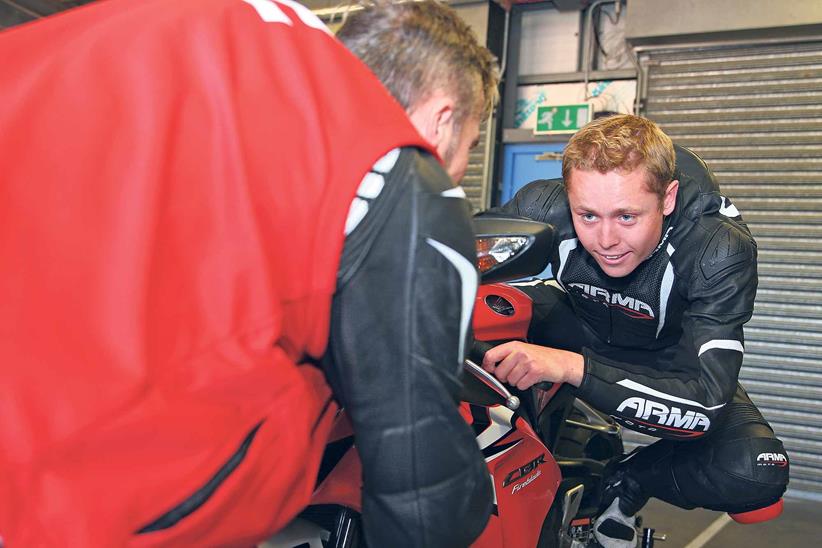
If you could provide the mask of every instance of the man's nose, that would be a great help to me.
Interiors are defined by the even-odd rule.
[[[609,222],[605,221],[600,224],[599,244],[603,248],[607,249],[619,244],[619,239],[616,228]]]

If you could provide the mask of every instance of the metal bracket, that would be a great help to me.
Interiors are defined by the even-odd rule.
[[[535,161],[562,161],[562,153],[558,152],[544,152],[535,156]]]
[[[559,548],[571,548],[573,544],[573,539],[569,533],[570,525],[572,521],[577,514],[580,506],[584,490],[584,486],[581,484],[570,489],[565,493],[562,504],[563,510],[562,518],[559,533]]]

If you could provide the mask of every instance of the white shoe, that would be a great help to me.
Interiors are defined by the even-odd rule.
[[[627,516],[620,511],[619,504],[619,497],[617,497],[605,511],[594,521],[594,535],[597,541],[604,548],[636,548],[637,544],[637,536],[635,527],[636,519],[632,516]]]

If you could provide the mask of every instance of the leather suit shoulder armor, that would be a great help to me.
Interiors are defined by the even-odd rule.
[[[740,269],[753,264],[756,257],[756,244],[750,236],[739,228],[728,222],[721,222],[703,247],[699,257],[699,271],[704,282],[710,284],[716,279],[721,278],[723,273],[736,269]]]

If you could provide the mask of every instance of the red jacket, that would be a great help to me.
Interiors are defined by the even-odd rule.
[[[328,34],[305,9],[287,0],[108,0],[0,34],[0,259],[0,534],[7,547],[148,545],[159,542],[187,545],[251,544],[289,521],[309,499],[334,403],[318,369],[303,363],[322,354],[327,341],[328,315],[348,207],[358,183],[375,160],[395,146],[423,143],[403,112],[371,74]],[[207,486],[213,490],[200,505],[173,526],[139,536],[135,533]]]

